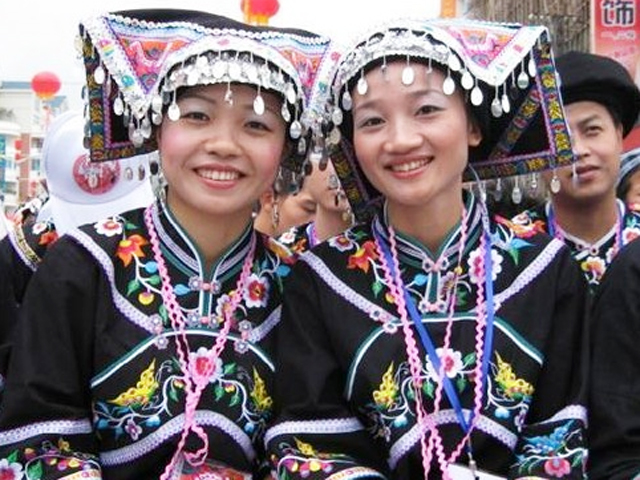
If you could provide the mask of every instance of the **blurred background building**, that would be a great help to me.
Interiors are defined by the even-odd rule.
[[[59,87],[26,81],[0,81],[0,202],[9,215],[19,205],[29,198],[40,193],[42,177],[41,156],[42,145],[47,126],[51,119],[68,109],[67,97],[55,95]]]

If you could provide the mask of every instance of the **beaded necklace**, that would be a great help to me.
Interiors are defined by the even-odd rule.
[[[218,365],[217,361],[225,347],[230,330],[234,323],[234,313],[241,300],[253,264],[256,242],[256,234],[252,233],[250,250],[243,264],[242,270],[235,289],[229,294],[229,298],[222,308],[222,316],[219,320],[222,326],[213,347],[207,351],[206,360],[187,358],[190,351],[186,330],[186,321],[173,290],[167,267],[160,248],[160,243],[152,218],[152,205],[145,210],[145,222],[149,233],[150,243],[162,282],[161,295],[173,329],[179,333],[175,336],[176,346],[184,381],[184,388],[186,394],[183,431],[177,448],[171,460],[164,470],[161,480],[165,480],[170,478],[181,453],[192,466],[200,466],[205,462],[208,449],[208,439],[205,431],[196,423],[195,414],[203,389],[207,386]],[[190,431],[196,434],[204,445],[194,453],[182,451]]]
[[[475,477],[477,469],[472,453],[470,438],[481,409],[484,386],[488,372],[488,363],[493,341],[493,295],[491,275],[491,251],[489,234],[485,231],[481,238],[481,260],[479,266],[480,278],[484,277],[485,285],[478,283],[478,295],[476,331],[476,365],[474,373],[474,408],[469,420],[465,419],[459,400],[444,370],[444,366],[435,352],[435,348],[423,325],[412,300],[408,293],[401,277],[394,228],[388,226],[389,245],[386,245],[384,239],[374,231],[374,236],[385,277],[386,282],[390,289],[401,320],[416,402],[417,423],[419,428],[424,476],[428,478],[434,448],[444,480],[449,479],[448,466],[456,461],[466,445],[469,459],[469,466]],[[453,405],[465,434],[447,459],[441,436],[434,421],[424,407],[421,394],[423,381],[421,375],[422,363],[410,320],[409,314],[413,317],[414,325],[438,373],[438,382],[434,399],[434,415],[439,412],[443,388]],[[461,271],[461,262],[466,240],[466,213],[463,211],[461,236],[459,246],[458,264],[454,271],[453,291],[450,295],[447,323],[443,347],[446,351],[450,346],[453,321],[455,310],[455,291]],[[425,434],[427,428],[430,433],[428,443]],[[487,302],[485,302],[485,287],[487,291]]]

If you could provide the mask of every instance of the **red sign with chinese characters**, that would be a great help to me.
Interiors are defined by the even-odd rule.
[[[597,54],[608,56],[618,61],[627,68],[637,84],[640,86],[640,20],[638,16],[640,12],[640,0],[592,0],[592,51]],[[625,140],[625,151],[633,148],[640,147],[640,127],[636,127]]]

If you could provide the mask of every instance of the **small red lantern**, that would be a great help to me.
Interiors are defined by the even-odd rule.
[[[279,8],[279,4],[278,0],[241,0],[241,8],[243,12],[245,24],[246,23],[257,25],[267,25],[270,18],[278,12]]]
[[[61,83],[57,75],[51,72],[45,71],[39,73],[34,76],[31,82],[31,88],[41,100],[51,100],[60,89]]]

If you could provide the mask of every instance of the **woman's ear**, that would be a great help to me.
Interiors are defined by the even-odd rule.
[[[468,145],[471,147],[477,147],[481,143],[483,136],[480,128],[477,122],[473,120],[469,121],[468,134]]]

